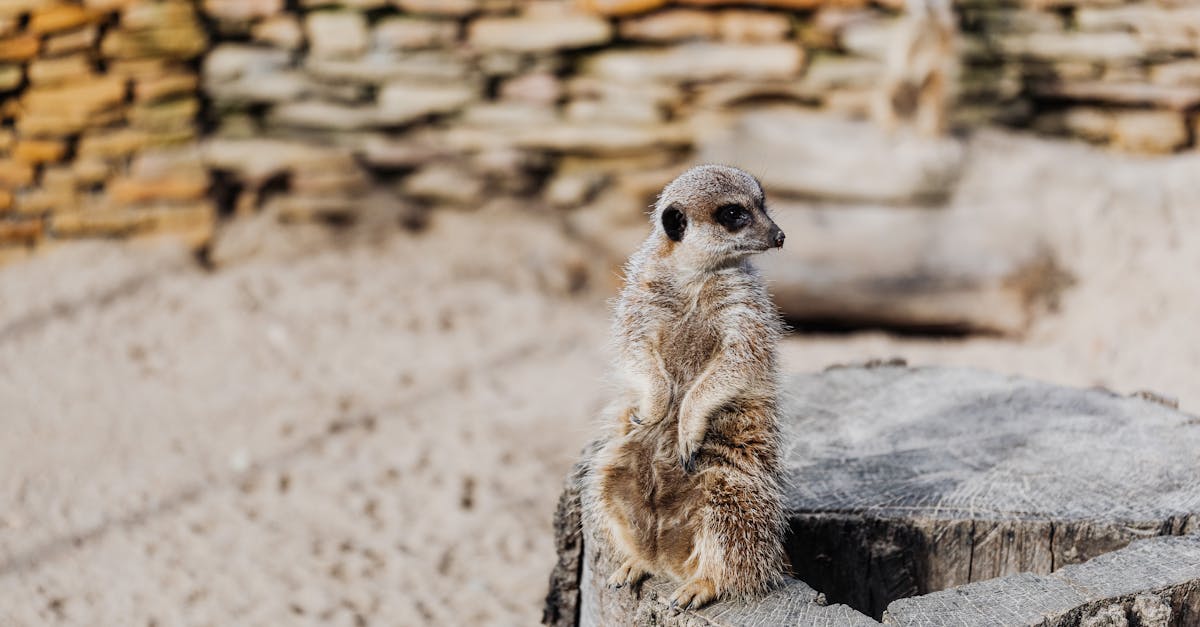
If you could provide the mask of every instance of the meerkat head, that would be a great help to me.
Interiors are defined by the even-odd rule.
[[[785,234],[766,213],[764,192],[756,178],[738,168],[716,165],[701,165],[687,171],[666,186],[659,198],[654,211],[655,236],[662,238],[669,253],[690,267],[701,269],[720,267],[756,253],[783,246]]]

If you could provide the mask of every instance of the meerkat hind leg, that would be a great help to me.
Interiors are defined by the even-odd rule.
[[[611,587],[616,588],[620,588],[626,585],[635,585],[646,578],[651,574],[648,571],[641,567],[638,561],[634,559],[627,559],[618,567],[608,579],[607,583]]]
[[[689,581],[678,588],[673,594],[670,600],[670,606],[674,609],[697,609],[716,599],[716,586],[710,579],[698,578]]]

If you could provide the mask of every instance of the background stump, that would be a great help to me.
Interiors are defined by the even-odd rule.
[[[786,506],[791,521],[787,547],[798,580],[755,602],[721,602],[695,612],[671,614],[665,601],[676,583],[655,577],[636,591],[607,589],[603,583],[612,566],[604,542],[580,524],[579,479],[586,470],[588,453],[567,482],[556,520],[560,561],[552,576],[545,621],[554,625],[661,624],[739,625],[802,624],[1067,625],[1200,625],[1200,420],[1152,400],[1122,397],[1107,391],[1074,389],[967,369],[884,367],[834,367],[822,373],[793,377],[785,387]]]

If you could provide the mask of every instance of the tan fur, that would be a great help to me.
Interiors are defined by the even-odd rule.
[[[958,70],[956,50],[957,27],[949,0],[906,0],[907,13],[888,54],[888,65],[882,87],[874,106],[874,116],[886,129],[893,130],[903,122],[913,124],[923,134],[932,136],[944,133],[948,126],[947,112]]]
[[[632,584],[651,574],[665,574],[683,582],[672,602],[696,608],[724,594],[761,594],[781,578],[784,562],[782,539],[784,521],[779,492],[778,393],[776,353],[782,325],[761,279],[747,257],[782,243],[782,233],[765,212],[762,188],[753,177],[737,169],[720,166],[701,166],[688,171],[666,187],[655,208],[653,232],[626,266],[626,284],[616,309],[614,325],[624,397],[623,409],[614,413],[610,433],[595,458],[588,485],[588,514],[606,533],[623,562],[609,580],[613,586]],[[733,204],[745,208],[752,221],[734,232],[715,220],[721,207]],[[680,210],[687,220],[681,241],[672,241],[663,225],[665,211]]]

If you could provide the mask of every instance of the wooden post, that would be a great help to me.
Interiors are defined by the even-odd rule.
[[[1200,420],[1145,398],[1127,398],[1102,390],[1073,389],[968,369],[884,367],[834,367],[822,373],[795,377],[785,387],[785,448],[788,471],[787,505],[791,530],[786,546],[797,578],[761,600],[720,602],[695,612],[672,613],[665,600],[676,583],[654,577],[635,591],[608,589],[603,583],[612,567],[604,541],[581,524],[579,487],[589,453],[569,479],[556,518],[559,558],[547,600],[545,623],[553,625],[659,624],[664,625],[919,625],[1200,625]]]

